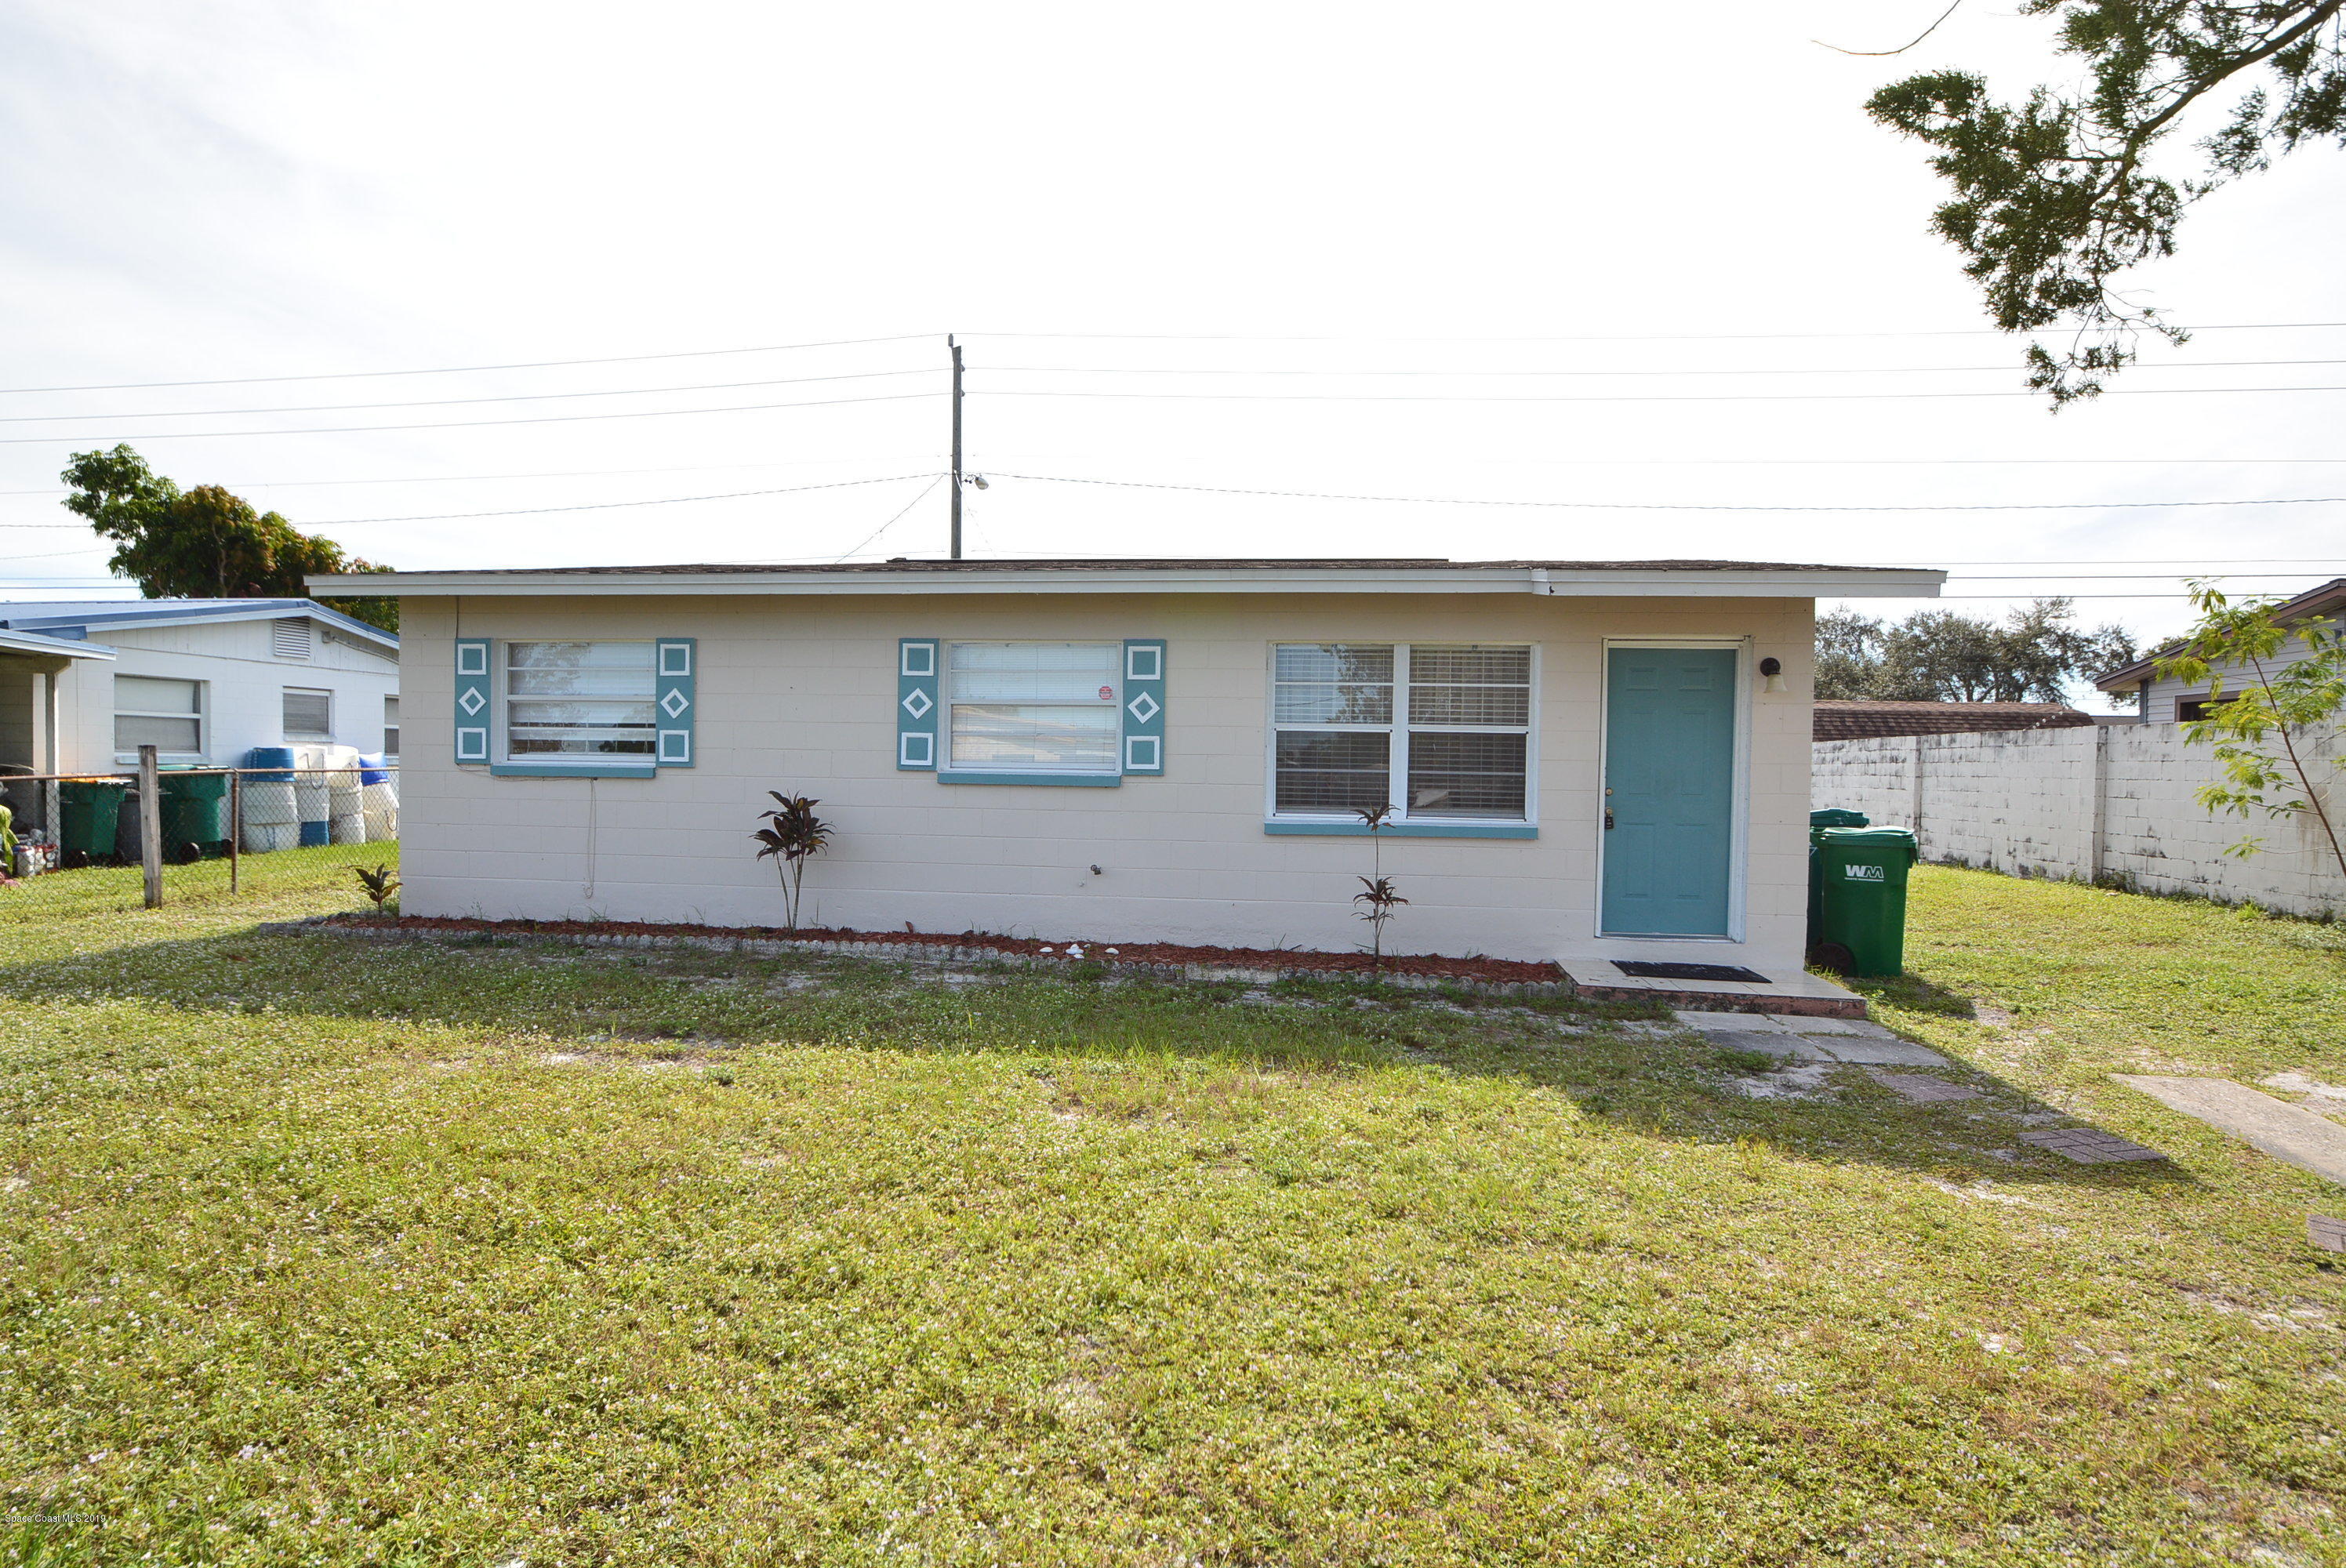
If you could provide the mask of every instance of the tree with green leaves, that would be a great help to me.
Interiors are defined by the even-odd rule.
[[[2191,202],[2308,143],[2346,140],[2346,0],[2020,0],[2020,15],[2055,17],[2058,53],[2085,62],[2090,81],[2076,89],[2036,86],[2016,103],[1994,97],[1983,77],[1963,69],[1925,72],[1879,89],[1866,106],[1875,120],[1938,149],[1931,164],[1954,188],[1935,214],[1934,228],[1962,252],[1999,329],[2019,334],[2063,325],[2074,332],[2066,349],[2031,343],[2029,384],[2060,404],[2100,392],[2105,377],[2131,362],[2146,330],[2181,344],[2188,334],[2116,291],[2118,277],[2134,266],[2172,254],[2178,220]],[[2179,132],[2198,128],[2192,168],[2161,173],[2157,155]]]
[[[2334,722],[2346,708],[2346,639],[2336,622],[2318,616],[2281,624],[2271,614],[2277,600],[2257,599],[2236,604],[2208,582],[2194,581],[2191,597],[2202,618],[2178,645],[2158,658],[2160,676],[2209,687],[2204,717],[2185,726],[2188,740],[2211,742],[2223,776],[2197,790],[2196,799],[2211,812],[2280,820],[2310,818],[2346,879],[2346,842],[2323,795],[2321,772],[2335,776],[2336,767],[2322,768],[2310,753],[2308,727]],[[2232,845],[2226,853],[2245,858],[2264,848],[2260,836]],[[2305,645],[2302,657],[2282,659],[2292,641]],[[2224,698],[2228,675],[2239,682],[2236,695]]]
[[[389,567],[348,555],[331,539],[301,534],[277,512],[260,513],[250,503],[219,485],[200,485],[184,492],[168,477],[157,474],[133,448],[123,443],[109,450],[76,453],[61,476],[72,492],[63,504],[117,545],[107,566],[114,575],[135,580],[148,597],[307,597],[306,575],[384,571]],[[335,601],[344,613],[386,630],[397,630],[397,599],[390,597],[352,597]]]
[[[1851,611],[1831,612],[1817,619],[1817,698],[1907,701],[2065,702],[2067,684],[2133,661],[2136,656],[2131,637],[2116,624],[2087,630],[2072,626],[2072,601],[2053,597],[2011,612],[2002,623],[1951,611],[1922,611],[1892,623]]]

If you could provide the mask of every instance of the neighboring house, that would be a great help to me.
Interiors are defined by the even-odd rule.
[[[2088,726],[2096,722],[2094,717],[2059,703],[1840,700],[1817,700],[1812,716],[1812,738],[1818,741],[1865,738],[1885,736],[2021,730]]]
[[[398,574],[311,580],[313,591],[399,596],[409,678],[403,779],[403,906],[409,913],[776,925],[782,915],[773,865],[756,861],[750,834],[770,789],[816,796],[837,837],[806,873],[807,921],[852,928],[1348,950],[1365,944],[1353,898],[1372,861],[1357,807],[1392,806],[1381,863],[1408,899],[1386,941],[1409,951],[1585,962],[1620,958],[1752,965],[1780,984],[1802,983],[1814,599],[1936,596],[1940,572],[1717,562],[1130,561],[1080,559],[799,566],[697,565]]]
[[[2173,651],[2171,645],[2137,662],[2097,677],[2095,685],[2115,697],[2136,697],[2140,718],[2148,723],[2188,722],[2203,718],[2211,695],[2208,682],[2186,683],[2157,673],[2158,658]],[[2321,617],[2335,622],[2346,618],[2346,576],[2332,580],[2274,607],[2274,617],[2285,625]],[[2230,667],[2219,670],[2224,693],[2236,696],[2244,686],[2259,684],[2254,671]],[[2302,659],[2310,650],[2300,638],[2292,638],[2280,652],[2269,668],[2284,667]]]
[[[271,598],[0,602],[0,773],[110,772],[136,761],[138,746],[152,742],[168,762],[237,763],[254,746],[330,740],[368,751],[398,748],[399,638],[308,599]],[[24,822],[38,821],[38,792],[18,789],[8,796]]]

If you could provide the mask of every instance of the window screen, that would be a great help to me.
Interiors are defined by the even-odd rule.
[[[397,758],[400,748],[400,736],[399,698],[395,696],[388,696],[383,698],[383,737],[382,752],[388,758]]]
[[[202,752],[201,682],[192,680],[118,675],[113,677],[115,748],[117,753],[131,753],[143,745],[155,745],[161,754],[199,755]]]
[[[282,701],[283,735],[289,740],[332,740],[332,695],[329,691],[298,688],[284,688]]]
[[[983,771],[1117,772],[1118,763],[1121,644],[959,643],[950,645],[945,664],[949,767]]]
[[[506,643],[504,676],[507,754],[515,759],[654,755],[656,730],[654,644],[648,642],[540,641]]]
[[[1280,645],[1273,655],[1274,815],[1342,817],[1390,804],[1402,820],[1528,820],[1528,743],[1531,727],[1531,651],[1528,647],[1469,645]]]

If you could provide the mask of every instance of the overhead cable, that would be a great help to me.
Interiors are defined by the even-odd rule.
[[[1873,505],[1713,504],[1488,499],[1290,491],[1031,474],[990,468],[990,476],[1035,482],[1205,494],[1353,502],[1482,506],[1502,508],[1770,513],[1862,513],[2103,510],[2288,504],[2346,504],[2346,497],[2322,497],[2008,504],[1911,504]]]
[[[331,405],[290,405],[278,407],[127,412],[90,411],[46,415],[0,415],[0,423],[52,423],[63,420],[213,417],[471,405],[488,403],[639,395],[929,375],[939,373],[933,368],[660,387],[618,389]]]
[[[93,443],[246,437],[256,438],[304,434],[435,430],[665,417],[882,402],[941,397],[948,394],[941,390],[849,398],[691,409],[635,411],[510,419],[365,426],[318,427],[266,430],[91,434],[62,436],[0,437],[0,444],[75,444]]]
[[[191,380],[0,389],[0,395],[271,383],[311,381],[467,373],[790,351],[914,341],[936,337],[935,333],[911,333],[861,339],[547,361],[405,369]]]

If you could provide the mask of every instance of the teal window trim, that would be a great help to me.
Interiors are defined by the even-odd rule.
[[[493,777],[611,779],[654,779],[658,775],[658,768],[648,760],[642,766],[614,763],[528,763],[503,762],[491,764],[489,771]]]
[[[1102,788],[1119,788],[1124,780],[1120,774],[1057,773],[1009,773],[940,770],[935,774],[939,783],[971,785],[1026,785]]]
[[[1390,823],[1379,830],[1379,837],[1513,840],[1535,840],[1538,836],[1537,825],[1525,823],[1453,823],[1402,821]],[[1371,836],[1365,824],[1358,822],[1300,820],[1270,820],[1264,823],[1264,833],[1273,836],[1321,836],[1364,838]]]

